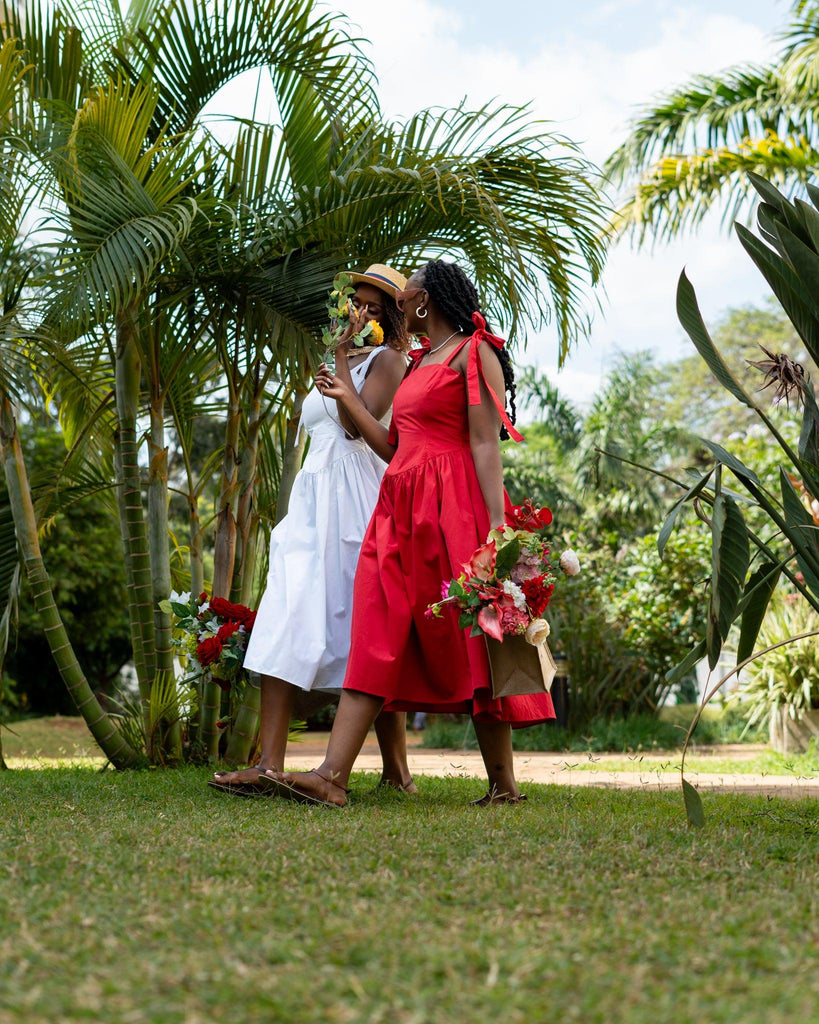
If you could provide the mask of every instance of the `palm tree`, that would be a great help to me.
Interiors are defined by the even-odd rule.
[[[819,4],[814,0],[794,0],[791,21],[781,35],[782,48],[776,60],[768,65],[736,65],[716,75],[699,75],[677,89],[655,99],[633,122],[627,139],[607,160],[605,170],[611,181],[626,188],[627,197],[613,224],[618,232],[632,232],[641,243],[648,236],[667,239],[699,223],[711,207],[722,206],[726,223],[751,214],[753,199],[748,171],[780,184],[789,195],[815,175],[819,163]]]
[[[213,593],[248,597],[254,590],[254,555],[265,528],[282,513],[298,459],[298,407],[318,350],[327,285],[339,266],[385,260],[409,267],[434,255],[455,254],[470,264],[497,317],[519,334],[523,322],[555,318],[564,353],[585,329],[584,285],[595,282],[602,268],[601,203],[585,160],[516,107],[424,112],[401,124],[384,123],[379,114],[369,66],[335,19],[316,15],[311,2],[227,4],[167,2],[130,8],[126,22],[103,2],[55,12],[34,6],[21,21],[9,12],[7,33],[35,57],[22,77],[21,104],[35,179],[59,232],[28,302],[37,337],[28,347],[49,385],[71,444],[66,472],[83,458],[117,494],[126,562],[134,655],[147,724],[152,697],[171,671],[168,618],[158,605],[172,585],[168,530],[168,429],[181,452],[190,522],[188,583],[204,583],[200,505],[203,487],[220,461],[215,512]],[[237,120],[232,143],[209,135],[201,113],[220,86],[244,69],[269,65],[280,115],[276,126]],[[225,426],[223,442],[197,480],[190,457],[193,421],[199,414],[219,415]],[[213,683],[203,692],[198,737],[207,755],[217,755],[219,692]],[[243,757],[255,729],[255,694],[251,687],[234,725],[231,756]],[[178,756],[180,738],[171,713],[160,759]],[[140,442],[145,435],[149,460],[147,483],[140,472]],[[68,68],[52,57],[56,51],[75,55]]]

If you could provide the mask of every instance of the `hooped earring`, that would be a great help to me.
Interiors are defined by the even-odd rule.
[[[428,311],[426,307],[420,306],[416,310],[416,316],[420,319],[424,319],[428,316]]]

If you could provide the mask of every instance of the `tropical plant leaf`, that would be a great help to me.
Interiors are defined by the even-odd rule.
[[[719,382],[739,401],[753,409],[754,404],[737,379],[731,372],[714,345],[701,315],[693,287],[684,270],[679,277],[677,293],[677,312],[680,322],[711,371]]]
[[[737,649],[737,665],[741,663],[753,653],[754,647],[771,598],[774,592],[782,570],[782,564],[770,562],[763,562],[748,579],[741,605],[740,633]]]
[[[819,593],[819,528],[802,502],[788,474],[780,467],[780,486],[784,508],[785,530],[795,549],[797,563],[805,578],[805,582],[815,595]]]
[[[706,474],[700,477],[672,507],[662,525],[658,534],[657,543],[659,557],[663,557],[665,548],[673,530],[676,520],[683,505],[697,496],[707,484],[713,473],[713,469]]]
[[[682,786],[686,815],[689,822],[692,826],[699,828],[704,826],[704,812],[701,798],[698,791],[687,780],[683,779]]]
[[[695,667],[705,656],[707,652],[707,647],[706,640],[703,639],[687,654],[683,660],[666,673],[665,678],[668,683],[672,684],[680,681],[687,677]]]
[[[758,486],[762,486],[757,474],[743,463],[735,456],[720,445],[705,438],[699,438],[700,442],[708,448],[719,462],[730,470],[743,481],[749,481]]]
[[[714,502],[711,527],[712,531],[712,574],[708,616],[707,644],[709,664],[712,669],[716,666],[722,646],[733,622],[750,560],[750,549],[748,533],[739,506],[733,499],[721,493],[717,495]]]

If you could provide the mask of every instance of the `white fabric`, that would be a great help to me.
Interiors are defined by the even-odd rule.
[[[303,403],[301,422],[311,437],[306,459],[293,485],[287,514],[271,533],[267,582],[244,662],[246,669],[288,681],[304,690],[341,691],[349,652],[353,581],[362,541],[373,510],[386,464],[360,438],[348,440],[338,419],[336,401],[322,397],[314,388]],[[369,366],[381,350],[377,349],[350,371],[357,390],[361,392]]]

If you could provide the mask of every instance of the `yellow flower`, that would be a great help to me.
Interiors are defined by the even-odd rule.
[[[383,344],[384,340],[384,330],[378,322],[374,320],[370,322],[371,330],[368,340],[369,343],[375,346],[379,346]]]

